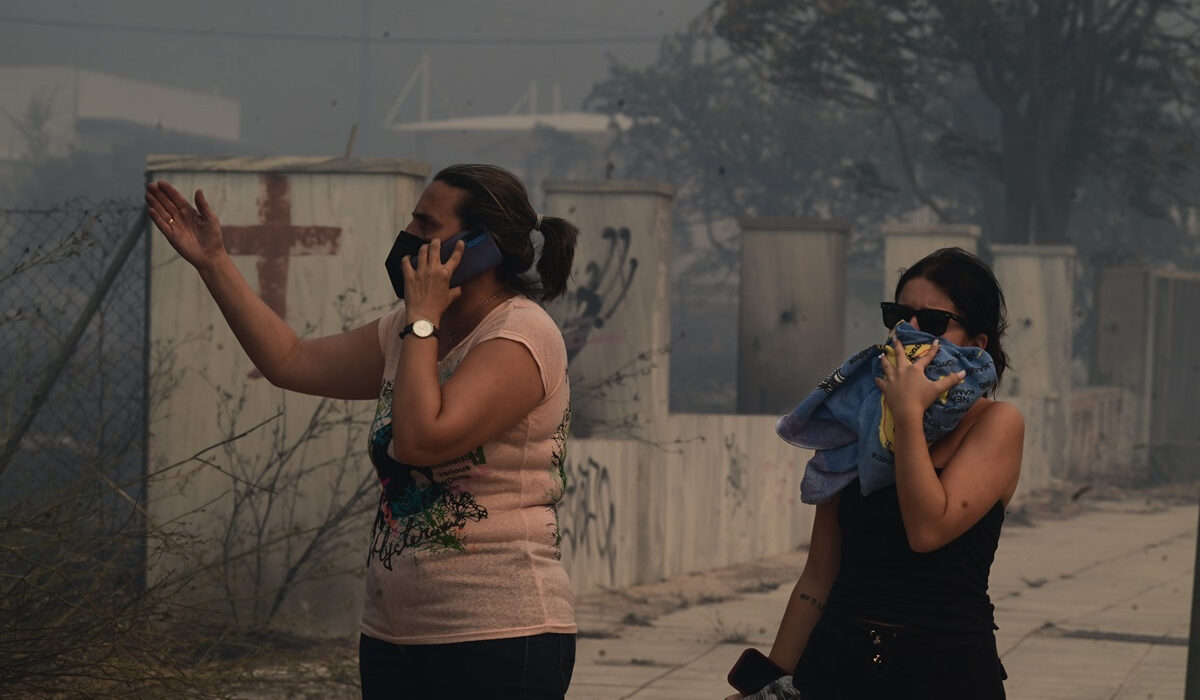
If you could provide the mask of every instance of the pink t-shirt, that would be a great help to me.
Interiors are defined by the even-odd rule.
[[[381,392],[369,439],[369,451],[383,487],[369,551],[362,630],[367,636],[398,644],[435,644],[576,631],[569,582],[562,564],[556,507],[565,490],[565,440],[569,419],[569,392],[564,341],[555,323],[538,304],[520,295],[499,305],[438,363],[439,379],[444,383],[474,346],[495,338],[511,339],[526,347],[538,365],[545,397],[527,416],[498,437],[438,466],[417,468],[401,464],[392,457],[392,390],[402,344],[398,336],[404,322],[404,305],[380,319],[379,337],[385,360]],[[396,407],[396,416],[402,420],[403,407]]]

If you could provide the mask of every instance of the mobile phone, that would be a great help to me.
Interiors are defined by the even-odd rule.
[[[443,263],[447,262],[453,253],[458,241],[463,241],[465,246],[462,258],[451,277],[450,286],[455,287],[480,274],[499,265],[502,260],[502,255],[491,235],[483,227],[474,227],[455,234],[441,243],[441,258]],[[404,298],[404,279],[402,269],[402,259],[408,257],[414,270],[418,268],[419,250],[427,241],[402,231],[384,263],[394,290],[398,298]]]
[[[744,651],[730,671],[727,678],[730,685],[744,695],[751,695],[757,692],[770,683],[788,674],[757,649],[749,648]]]

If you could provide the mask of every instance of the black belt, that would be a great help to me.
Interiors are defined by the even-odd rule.
[[[819,623],[834,640],[847,660],[857,658],[862,665],[861,671],[870,677],[879,678],[886,675],[889,663],[898,645],[905,645],[911,641],[928,641],[931,637],[942,643],[955,643],[976,640],[992,635],[992,630],[966,631],[947,631],[911,626],[894,624],[860,618],[827,608],[824,611]]]

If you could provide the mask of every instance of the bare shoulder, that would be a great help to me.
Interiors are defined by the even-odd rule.
[[[986,400],[980,402],[973,410],[974,414],[965,427],[961,445],[992,444],[1014,444],[1019,446],[1023,443],[1024,431],[1024,419],[1018,408],[1014,404],[1002,401]]]
[[[982,489],[982,503],[994,503],[997,499],[1006,505],[1015,491],[1021,468],[1024,439],[1024,419],[1017,407],[1009,402],[989,400],[972,409],[976,414],[942,475],[943,484],[958,484],[957,488]]]
[[[987,404],[982,407],[980,415],[975,423],[979,426],[987,426],[991,428],[1005,431],[1016,430],[1024,433],[1024,419],[1016,405],[1005,401],[989,400]]]

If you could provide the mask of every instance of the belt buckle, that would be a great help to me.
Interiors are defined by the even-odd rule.
[[[880,678],[885,675],[890,655],[890,640],[877,630],[872,628],[868,632],[870,643],[866,662],[865,675],[874,678]]]

